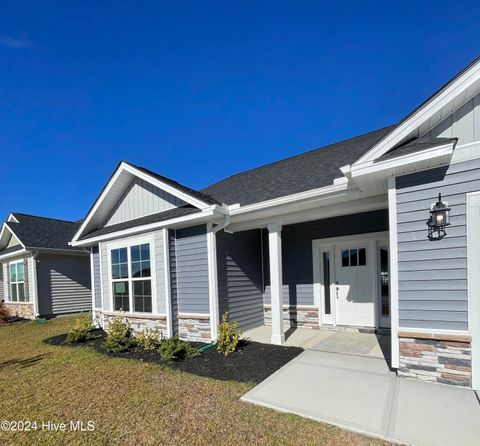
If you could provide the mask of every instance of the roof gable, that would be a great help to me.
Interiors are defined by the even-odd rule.
[[[74,242],[86,235],[104,226],[121,224],[126,221],[136,220],[149,215],[165,212],[176,207],[188,205],[203,210],[217,203],[212,197],[184,186],[172,180],[141,167],[121,161],[97,198],[79,229],[73,238]],[[135,202],[135,207],[130,205]]]
[[[355,162],[355,166],[372,162],[394,148],[405,144],[422,136],[426,135],[446,118],[454,113],[480,93],[480,58],[477,58],[413,111],[409,114],[389,132],[382,137],[374,146]],[[445,136],[441,134],[432,136]]]

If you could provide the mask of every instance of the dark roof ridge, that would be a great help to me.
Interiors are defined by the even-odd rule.
[[[56,218],[50,217],[41,216],[30,214],[18,212],[12,212],[10,213],[14,216],[19,215],[28,217],[39,218],[49,220],[59,221],[69,223],[73,223],[77,224],[80,222],[69,220]],[[15,222],[8,222],[7,220],[7,223],[17,223]]]

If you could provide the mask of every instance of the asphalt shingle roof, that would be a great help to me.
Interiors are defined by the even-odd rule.
[[[79,248],[73,248],[68,245],[76,232],[79,228],[81,222],[75,222],[35,216],[19,213],[12,213],[19,223],[11,222],[6,223],[20,240],[25,245],[27,249],[32,249],[36,248],[43,249],[79,250]]]
[[[218,201],[229,205],[238,203],[242,206],[327,186],[332,184],[334,179],[342,176],[340,167],[353,163],[369,150],[393,128],[392,126],[339,142],[241,173],[237,174],[204,188],[201,192],[211,196]]]

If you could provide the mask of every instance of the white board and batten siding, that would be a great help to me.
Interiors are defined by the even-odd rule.
[[[397,197],[398,260],[399,280],[399,326],[407,328],[468,331],[467,258],[466,223],[466,193],[480,191],[480,159],[470,161],[400,177],[396,179]],[[427,223],[431,204],[436,203],[439,192],[451,208],[451,225],[446,228],[447,236],[440,240],[430,241],[427,236]]]
[[[66,255],[53,255],[41,254],[36,258],[38,301],[38,312],[42,315],[56,315],[91,311],[92,307],[91,290],[90,261],[88,256]]]
[[[480,95],[477,95],[468,101],[453,113],[448,116],[431,130],[424,136],[441,137],[458,137],[458,146],[478,141],[480,141]]]
[[[4,299],[5,294],[4,293],[4,279],[3,272],[3,268],[4,267],[0,268],[0,301],[1,303]]]
[[[113,311],[113,305],[110,278],[111,277],[109,269],[110,262],[109,259],[110,253],[107,242],[99,244],[99,251],[98,262],[96,262],[96,257],[94,252],[94,289],[98,291],[98,295],[103,297],[97,297],[97,291],[95,291],[95,298],[98,303],[99,307],[106,311]],[[154,241],[154,249],[150,254],[151,266],[155,271],[156,309],[153,314],[159,314],[164,315],[166,311],[165,280],[165,265],[163,239],[163,232],[160,230],[152,232]],[[125,238],[125,246],[131,245],[136,236],[129,238]],[[117,245],[119,240],[114,240]]]
[[[98,246],[92,247],[92,255],[93,259],[92,264],[93,268],[93,272],[92,276],[93,280],[92,288],[94,295],[94,301],[95,309],[102,309],[101,283],[101,279],[100,268],[101,268],[100,261],[100,254]]]
[[[135,177],[129,185],[116,206],[112,209],[103,226],[109,226],[175,208],[184,205],[185,202],[155,186],[139,178]]]

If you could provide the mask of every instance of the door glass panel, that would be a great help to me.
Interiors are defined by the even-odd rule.
[[[329,252],[323,252],[323,274],[324,296],[324,312],[327,316],[331,314],[330,287],[330,259]]]
[[[380,278],[381,300],[381,312],[382,316],[389,316],[390,313],[389,308],[390,304],[389,299],[389,261],[388,249],[384,248],[380,248]]]
[[[366,249],[364,248],[360,248],[358,252],[360,253],[358,254],[359,258],[358,262],[359,266],[365,266],[366,264]]]
[[[341,251],[342,263],[342,267],[348,267],[349,265],[349,250],[343,250]]]
[[[357,251],[356,249],[352,249],[351,251],[350,249],[350,266],[357,266],[358,262],[357,261],[358,258]]]

